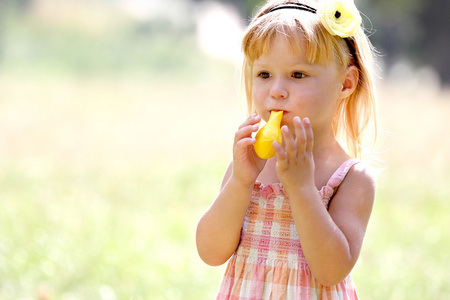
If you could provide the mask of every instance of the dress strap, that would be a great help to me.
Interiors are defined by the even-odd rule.
[[[354,159],[350,159],[346,161],[334,172],[334,173],[330,178],[327,184],[327,186],[329,186],[334,189],[337,189],[340,185],[346,176],[349,171],[355,164],[359,162],[359,161]]]

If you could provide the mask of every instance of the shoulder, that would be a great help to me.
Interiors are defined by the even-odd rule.
[[[346,198],[351,198],[348,200],[363,202],[359,204],[366,204],[371,205],[375,197],[376,187],[376,178],[374,169],[364,162],[359,162],[354,164],[343,181],[339,190],[340,194],[345,194]]]
[[[374,194],[376,189],[376,173],[374,169],[366,163],[362,162],[358,162],[352,166],[347,175],[345,180],[343,181],[342,185],[347,186],[347,188],[351,188],[352,190],[356,190],[360,189],[367,193]]]
[[[358,162],[351,167],[341,184],[330,205],[330,210],[332,210],[332,205],[335,208],[344,208],[348,209],[352,208],[359,211],[364,210],[371,210],[375,198],[376,186],[376,171],[366,163],[362,162]]]

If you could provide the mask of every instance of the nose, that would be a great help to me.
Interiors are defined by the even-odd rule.
[[[288,96],[288,90],[287,90],[285,81],[281,78],[275,78],[271,87],[270,94],[271,97],[275,99],[286,99]]]

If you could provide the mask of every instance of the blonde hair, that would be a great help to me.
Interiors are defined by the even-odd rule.
[[[355,36],[344,39],[340,37],[330,35],[320,21],[317,15],[313,13],[291,9],[280,10],[264,14],[272,7],[287,1],[274,0],[269,2],[261,8],[246,30],[242,43],[244,58],[242,69],[242,83],[246,98],[249,113],[254,113],[252,94],[252,74],[253,63],[261,56],[267,54],[270,49],[270,43],[280,35],[285,37],[294,53],[301,53],[301,42],[305,47],[305,56],[308,63],[315,63],[327,65],[334,61],[343,68],[354,65],[359,69],[359,81],[355,90],[351,95],[340,102],[337,109],[332,122],[333,131],[337,140],[352,158],[365,159],[375,144],[377,132],[375,84],[374,80],[374,66],[373,61],[375,50],[361,28]],[[372,135],[368,128],[373,128]],[[371,144],[365,142],[371,139]],[[302,1],[292,1],[288,1],[302,3]]]

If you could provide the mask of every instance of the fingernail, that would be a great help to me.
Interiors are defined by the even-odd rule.
[[[310,123],[310,121],[308,117],[307,117],[305,118],[304,119],[305,123],[309,125]]]

